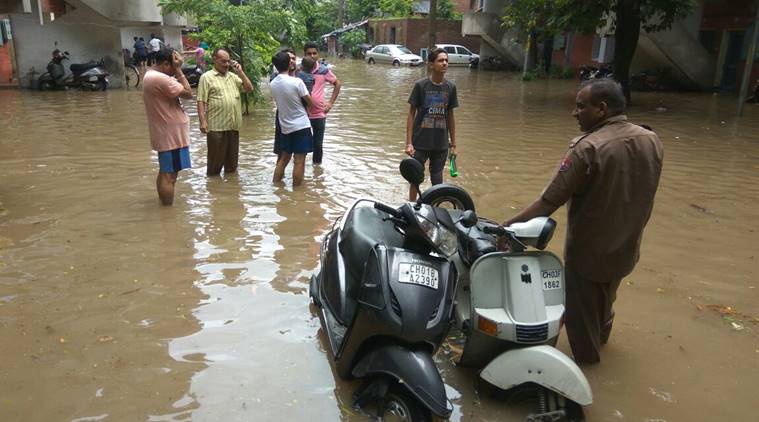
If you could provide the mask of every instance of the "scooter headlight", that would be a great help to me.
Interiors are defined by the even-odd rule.
[[[429,240],[439,252],[448,257],[457,252],[457,238],[455,234],[446,228],[430,220],[424,216],[419,214],[414,214],[420,227]]]

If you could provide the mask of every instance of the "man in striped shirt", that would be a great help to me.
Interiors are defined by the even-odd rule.
[[[239,145],[239,130],[242,124],[242,110],[240,96],[240,91],[250,92],[254,89],[252,83],[243,71],[240,64],[230,59],[227,49],[219,48],[214,51],[212,56],[214,64],[213,69],[201,75],[198,86],[197,99],[198,113],[201,132],[207,134],[207,175],[212,176],[221,174],[222,168],[225,173],[232,173],[236,171],[238,163]]]

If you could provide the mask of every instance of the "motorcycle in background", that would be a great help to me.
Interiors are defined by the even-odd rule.
[[[581,83],[582,82],[592,79],[613,78],[613,71],[612,64],[608,63],[604,63],[597,67],[590,65],[581,65],[579,75]]]
[[[183,65],[181,69],[188,81],[191,87],[197,87],[199,82],[200,76],[204,73],[201,67],[195,64],[190,65]]]
[[[71,64],[69,68],[71,73],[66,76],[63,62],[70,60],[68,51],[61,53],[56,50],[53,58],[47,66],[47,72],[43,74],[39,77],[39,90],[49,90],[71,88],[77,88],[88,89],[93,91],[102,90],[106,90],[110,82],[108,78],[109,74],[105,69],[103,59],[97,62],[93,61],[85,63]]]

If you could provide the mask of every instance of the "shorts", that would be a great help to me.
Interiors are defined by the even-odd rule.
[[[448,154],[448,149],[443,150],[415,150],[413,158],[420,162],[424,165],[429,158],[430,163],[429,166],[431,185],[436,185],[443,182],[443,178],[442,174]]]
[[[306,154],[313,151],[313,138],[310,126],[309,127],[287,134],[282,134],[279,146],[281,151],[292,154]]]
[[[159,172],[164,173],[176,173],[180,171],[191,167],[191,163],[189,151],[189,147],[184,147],[178,149],[160,152],[158,152],[158,159],[160,167]]]

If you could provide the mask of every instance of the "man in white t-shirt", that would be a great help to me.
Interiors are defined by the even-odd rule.
[[[149,43],[148,62],[152,65],[155,61],[155,57],[157,53],[161,48],[162,41],[158,38],[155,34],[151,33]]]
[[[293,178],[293,186],[299,186],[303,181],[306,155],[313,150],[313,140],[310,121],[306,109],[312,105],[311,97],[303,81],[299,78],[289,75],[290,55],[285,51],[281,51],[272,57],[272,62],[279,73],[270,84],[272,95],[276,103],[278,111],[278,119],[282,134],[279,155],[273,177],[273,182],[280,182],[284,176],[285,169],[294,155]]]

